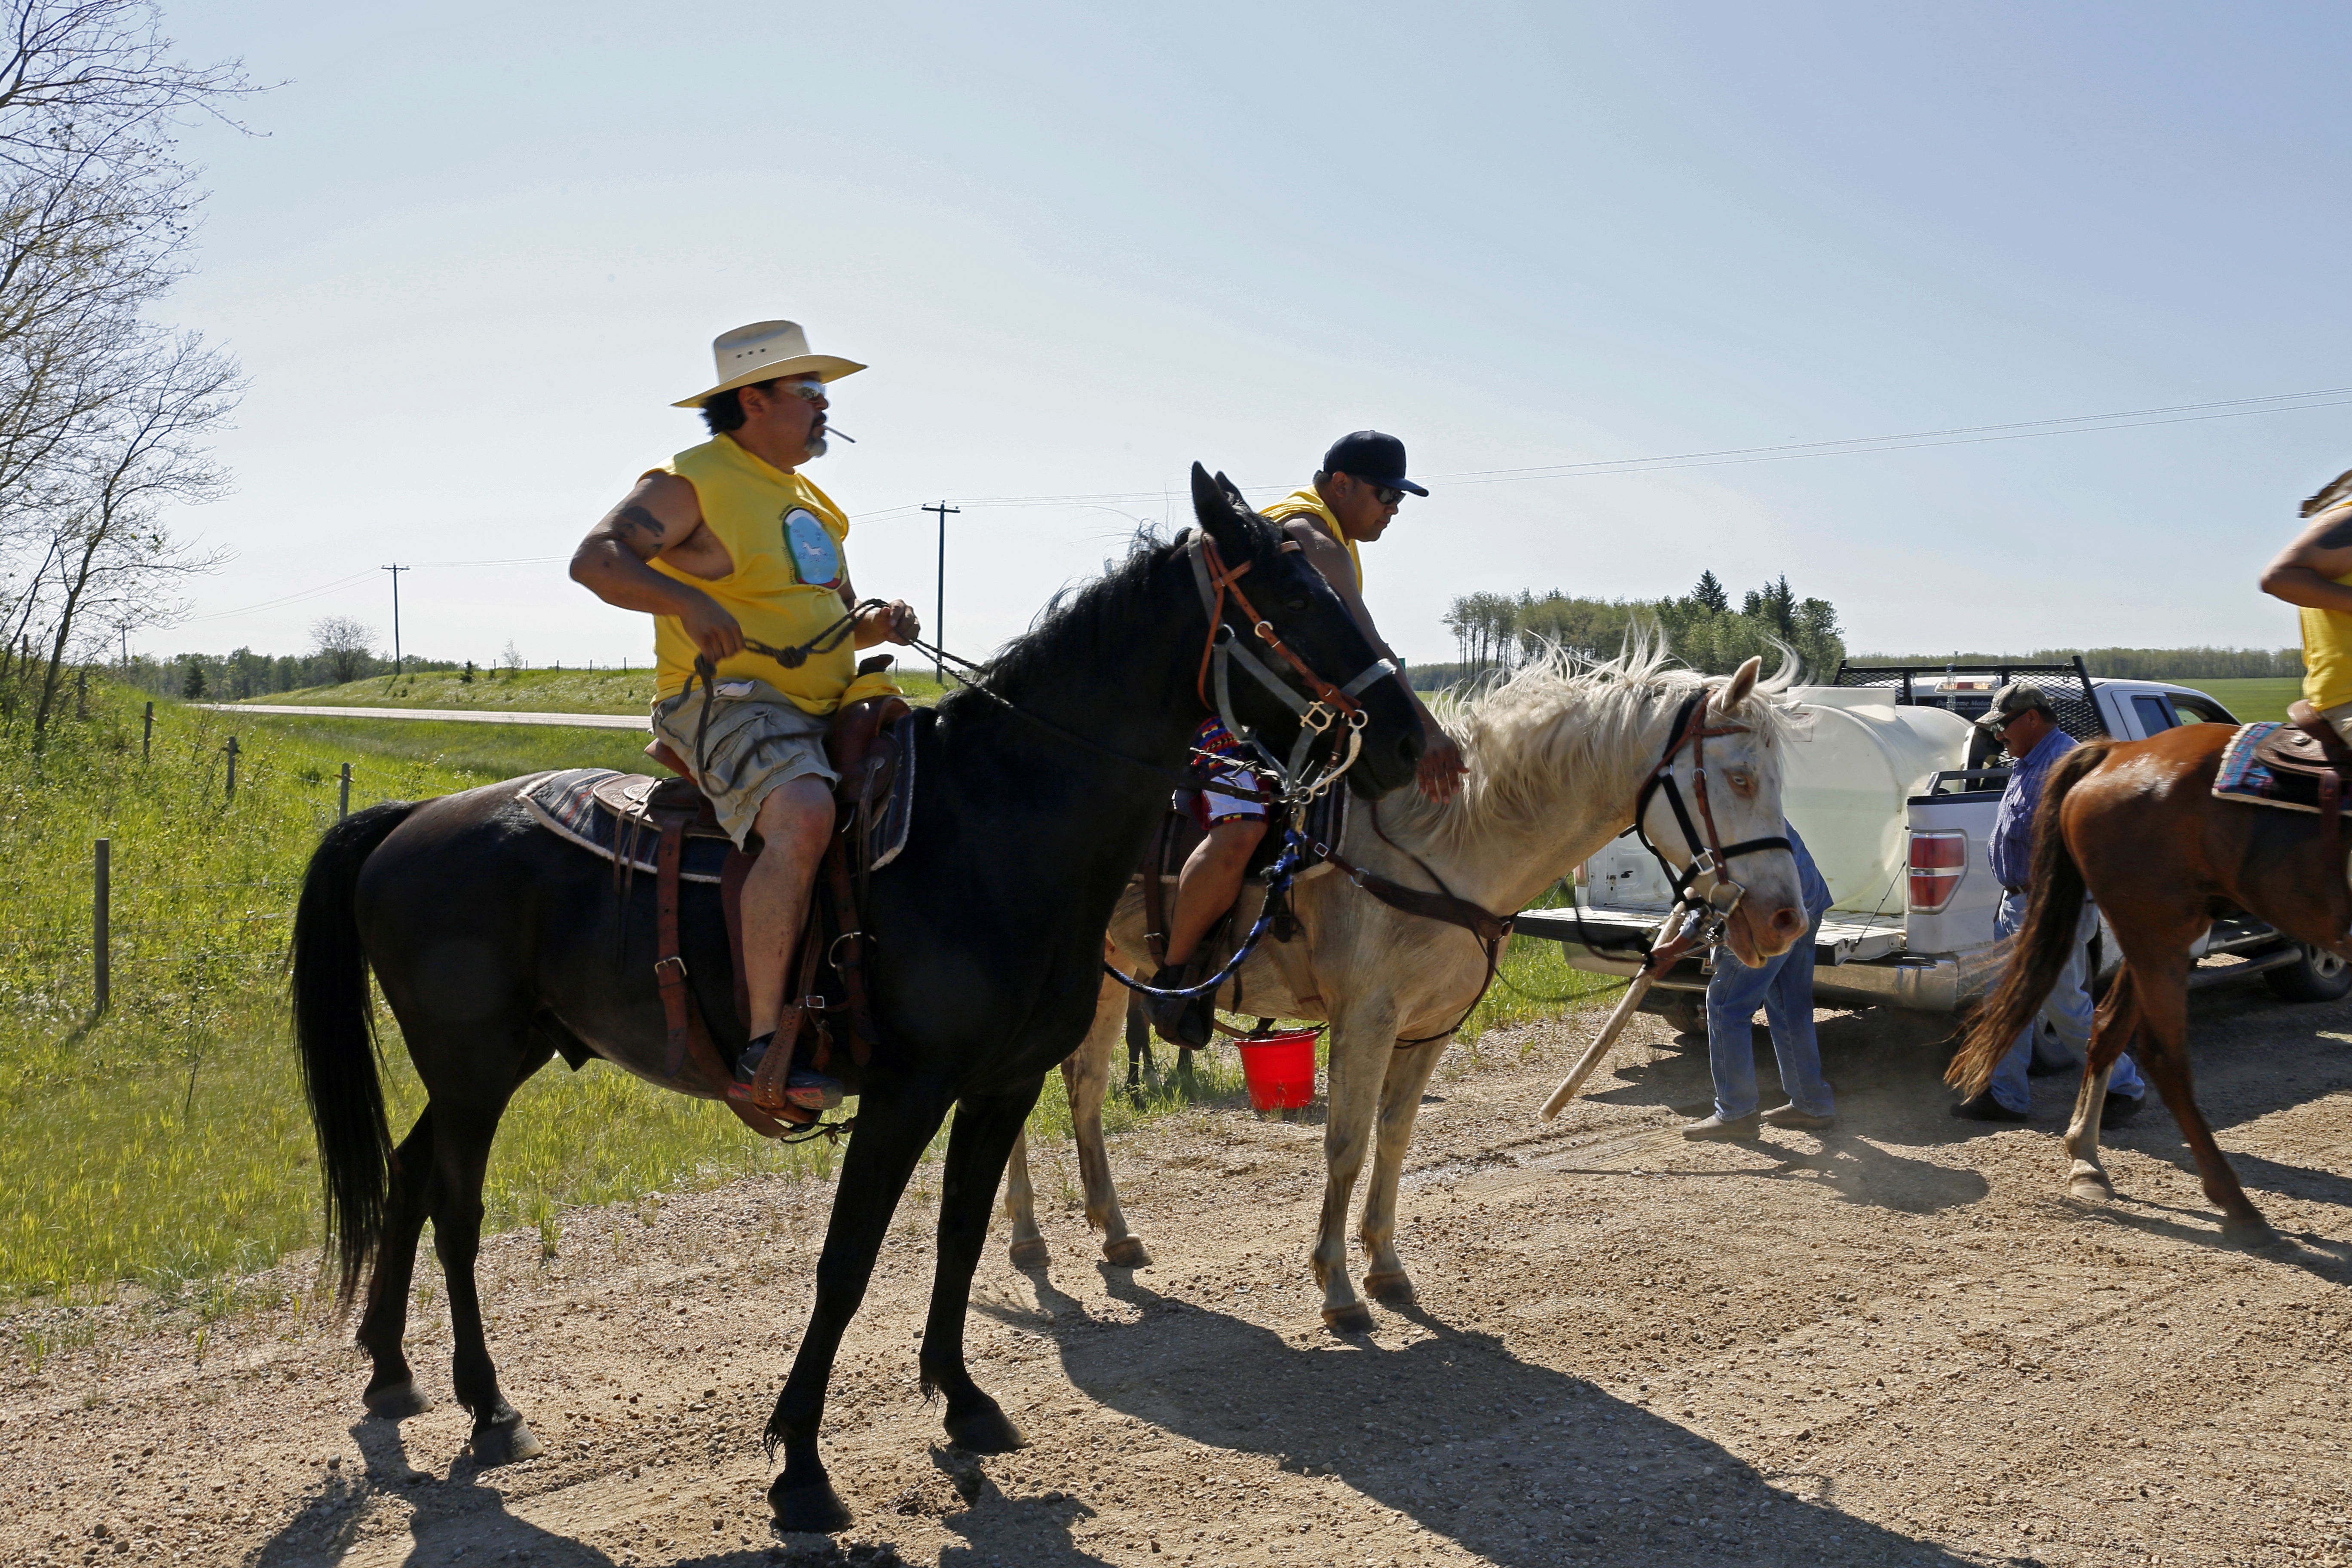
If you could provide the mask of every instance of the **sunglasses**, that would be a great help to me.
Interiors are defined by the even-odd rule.
[[[814,379],[782,382],[776,384],[772,390],[777,393],[794,395],[811,403],[827,401],[826,388],[822,382]]]
[[[1377,503],[1384,507],[1400,504],[1406,492],[1395,487],[1375,485],[1371,488]]]

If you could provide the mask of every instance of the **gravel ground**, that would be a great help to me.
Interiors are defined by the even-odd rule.
[[[2224,1245],[2170,1120],[2156,1110],[2109,1138],[2116,1203],[2069,1199],[2056,1136],[2073,1079],[2043,1079],[2035,1125],[1993,1130],[1948,1119],[1933,1046],[1874,1015],[1821,1015],[1843,1122],[1826,1137],[1770,1131],[1758,1145],[1685,1145],[1672,1130],[1706,1091],[1704,1059],[1643,1017],[1591,1094],[1553,1124],[1533,1113],[1597,1016],[1490,1037],[1440,1070],[1406,1178],[1402,1243],[1422,1304],[1351,1340],[1324,1331],[1304,1262],[1320,1184],[1319,1125],[1202,1110],[1113,1143],[1127,1210],[1156,1260],[1134,1271],[1104,1266],[1078,1213],[1068,1148],[1034,1152],[1051,1267],[1021,1274],[992,1246],[971,1313],[974,1372],[1028,1432],[1024,1452],[983,1459],[949,1448],[915,1387],[914,1346],[929,1279],[929,1193],[910,1194],[834,1382],[826,1458],[858,1521],[838,1539],[777,1536],[766,1520],[759,1434],[804,1313],[827,1188],[769,1181],[565,1215],[555,1258],[530,1231],[488,1243],[481,1269],[507,1390],[550,1447],[541,1460],[479,1472],[466,1455],[467,1415],[447,1403],[398,1426],[361,1415],[364,1364],[295,1262],[226,1296],[17,1311],[0,1411],[0,1562],[304,1564],[1027,1564],[2074,1563],[2342,1562],[2352,1555],[2343,1373],[2352,1199],[2352,1005],[2285,1006],[2256,984],[2203,994],[2195,1004],[2206,1110],[2284,1240],[2256,1251]],[[437,1279],[421,1288],[411,1342],[422,1386],[446,1399],[448,1342]]]

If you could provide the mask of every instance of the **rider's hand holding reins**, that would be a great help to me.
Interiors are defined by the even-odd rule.
[[[1444,804],[1455,795],[1467,768],[1455,742],[1423,711],[1423,730],[1426,747],[1417,765],[1417,785],[1432,802]]]
[[[877,605],[861,613],[856,622],[856,645],[861,648],[884,641],[905,646],[921,635],[921,624],[918,612],[904,600],[895,600],[885,605]]]
[[[740,625],[734,616],[708,595],[696,591],[677,609],[686,632],[701,656],[714,666],[744,650],[744,637]]]

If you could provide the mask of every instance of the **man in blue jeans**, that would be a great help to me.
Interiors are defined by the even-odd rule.
[[[1710,1062],[1715,1091],[1714,1113],[1682,1128],[1683,1136],[1693,1141],[1749,1140],[1758,1137],[1762,1122],[1790,1130],[1822,1131],[1835,1124],[1833,1095],[1822,1075],[1813,1013],[1814,933],[1832,901],[1831,893],[1793,825],[1783,825],[1797,867],[1802,900],[1811,929],[1786,952],[1754,969],[1744,965],[1727,945],[1716,949],[1716,967],[1706,993]],[[1751,1022],[1759,1005],[1764,1008],[1789,1104],[1760,1113]]]
[[[1989,867],[2003,890],[1996,919],[1995,938],[2006,941],[2021,926],[2029,900],[2035,822],[2050,770],[2076,742],[2058,726],[2048,699],[2038,688],[2014,681],[1995,693],[1987,711],[1974,722],[1998,735],[2014,761],[1988,846]],[[2026,1026],[1996,1069],[1985,1091],[1951,1108],[1953,1115],[1969,1120],[2015,1123],[2029,1121],[2031,1103],[2029,1078],[2040,1035],[2046,1027],[2079,1063],[2090,1045],[2095,1010],[2088,990],[2088,943],[2099,930],[2097,909],[2086,894],[2065,965],[2038,1016]],[[2116,1058],[2101,1116],[2103,1126],[2119,1126],[2144,1104],[2145,1084],[2128,1053]]]

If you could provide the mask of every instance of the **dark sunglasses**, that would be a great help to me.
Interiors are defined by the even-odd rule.
[[[1375,485],[1371,488],[1377,503],[1384,507],[1400,504],[1406,492],[1395,487]]]

